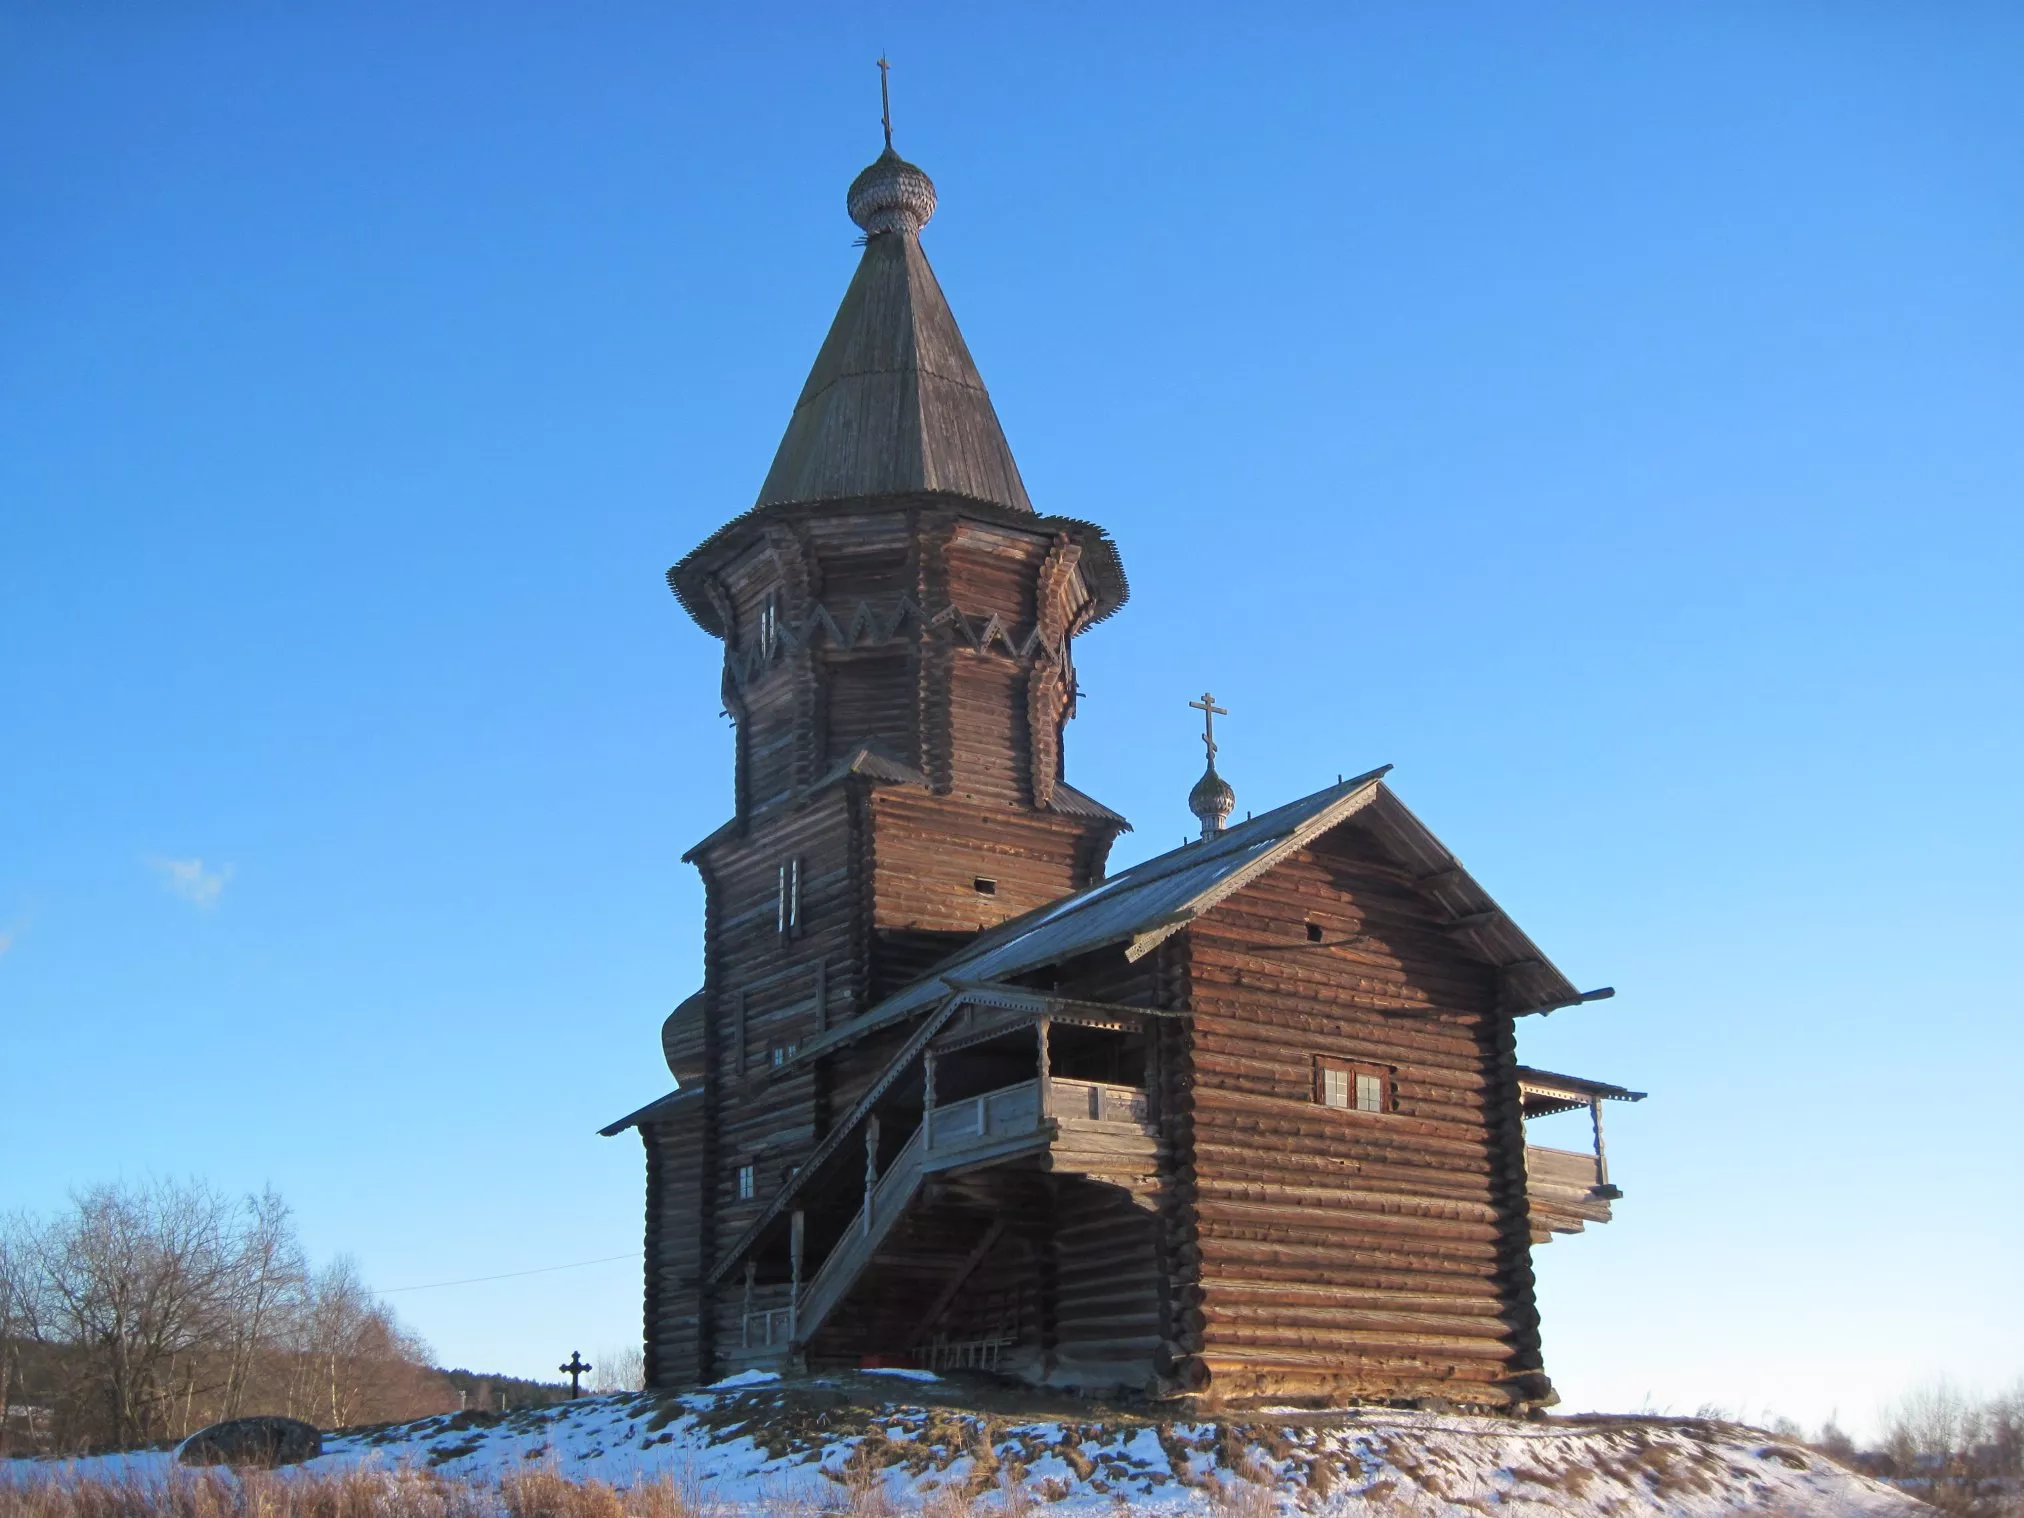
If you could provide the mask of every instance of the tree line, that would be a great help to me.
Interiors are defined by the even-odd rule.
[[[0,1221],[0,1453],[83,1452],[178,1439],[221,1418],[277,1412],[329,1428],[416,1417],[458,1408],[458,1393],[430,1364],[430,1351],[369,1289],[348,1257],[313,1269],[300,1245],[288,1207],[273,1191],[229,1197],[202,1182],[155,1181],[98,1185],[74,1194],[68,1209],[46,1220],[19,1214]]]

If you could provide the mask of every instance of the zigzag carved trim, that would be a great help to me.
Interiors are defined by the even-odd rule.
[[[789,655],[826,643],[840,649],[879,647],[903,642],[902,633],[911,622],[915,627],[981,653],[999,652],[1023,664],[1033,662],[1062,663],[1066,638],[1048,638],[1038,623],[1020,639],[996,612],[980,621],[951,603],[930,616],[910,595],[901,595],[886,613],[869,601],[859,601],[845,626],[840,626],[827,607],[818,603],[798,625],[782,614],[773,623],[772,639],[754,639],[747,648],[726,650],[726,675],[740,691]]]

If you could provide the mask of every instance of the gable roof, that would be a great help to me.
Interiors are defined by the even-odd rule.
[[[1344,781],[1122,871],[1112,878],[998,926],[943,961],[931,975],[902,989],[855,1019],[801,1045],[797,1063],[865,1033],[926,1011],[961,986],[1004,981],[1106,946],[1122,944],[1127,959],[1137,959],[1310,842],[1354,815],[1415,872],[1418,888],[1451,915],[1447,926],[1504,973],[1503,1009],[1513,1015],[1548,1011],[1609,993],[1579,993],[1428,829],[1382,784],[1388,765]]]

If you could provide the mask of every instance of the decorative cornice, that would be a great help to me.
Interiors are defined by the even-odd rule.
[[[1023,664],[1065,662],[1067,636],[1049,636],[1043,623],[1037,623],[1021,637],[996,612],[980,618],[951,603],[930,615],[912,595],[903,593],[888,602],[858,601],[846,621],[840,623],[827,606],[817,602],[797,624],[785,611],[775,615],[771,639],[755,639],[743,648],[726,647],[726,678],[741,692],[791,655],[814,649],[823,642],[836,649],[874,648],[905,643],[908,626],[981,654],[1001,654]]]

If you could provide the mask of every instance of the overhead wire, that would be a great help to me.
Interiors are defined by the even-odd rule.
[[[502,1280],[586,1267],[620,1260],[637,1258],[636,1254],[630,1253],[584,1261],[485,1276],[383,1289],[379,1294],[383,1295]]]

